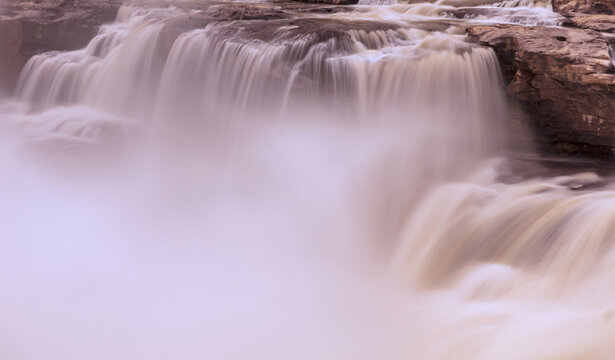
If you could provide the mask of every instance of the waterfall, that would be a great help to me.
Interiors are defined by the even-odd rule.
[[[184,2],[122,6],[114,23],[103,25],[87,47],[78,51],[41,53],[31,58],[22,71],[14,98],[0,102],[0,197],[0,285],[7,294],[0,299],[0,353],[5,359],[276,359],[499,359],[610,358],[614,342],[612,298],[614,189],[609,175],[591,171],[576,172],[521,159],[511,146],[506,92],[494,51],[465,41],[467,25],[492,23],[558,26],[562,19],[544,1],[446,0],[431,2],[362,2],[357,6],[325,12],[318,5]]]

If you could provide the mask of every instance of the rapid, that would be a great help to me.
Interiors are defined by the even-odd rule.
[[[497,58],[492,50],[465,41],[468,24],[534,24],[558,26],[562,19],[543,1],[448,0],[404,3],[363,0],[345,11],[322,12],[283,3],[256,5],[273,13],[271,20],[223,18],[226,7],[244,3],[183,1],[124,3],[114,23],[104,25],[84,50],[37,54],[24,66],[15,94],[0,101],[0,358],[4,360],[371,359],[612,359],[615,348],[615,197],[615,184],[609,169],[550,162],[528,139],[528,129],[514,125]]]

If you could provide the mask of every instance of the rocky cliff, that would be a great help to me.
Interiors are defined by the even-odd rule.
[[[601,3],[593,1],[580,1],[554,0],[554,8],[566,10],[566,19],[561,27],[521,26],[504,25],[496,26],[475,26],[468,29],[469,39],[482,45],[492,47],[496,53],[507,81],[507,90],[510,95],[526,104],[546,138],[547,145],[553,150],[564,153],[607,158],[615,158],[615,68],[612,56],[611,37],[609,33],[615,31],[615,16],[605,14],[615,3],[609,2]],[[592,13],[601,11],[601,15],[573,13],[580,10]]]

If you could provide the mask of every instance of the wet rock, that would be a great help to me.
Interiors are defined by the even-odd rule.
[[[101,24],[114,20],[120,4],[119,0],[14,0],[10,2],[3,2],[0,6],[0,91],[10,93],[14,86],[18,75],[25,62],[34,55],[51,50],[73,50],[83,47],[97,34],[98,28]]]
[[[475,26],[468,29],[469,39],[482,45],[489,46],[495,50],[508,83],[508,94],[527,103],[538,123],[546,133],[551,148],[561,152],[611,158],[615,156],[615,75],[608,42],[602,34],[591,30],[545,27],[503,26]]]
[[[564,14],[573,13],[598,14],[605,14],[610,15],[615,14],[615,1],[611,0],[552,0],[553,11]]]

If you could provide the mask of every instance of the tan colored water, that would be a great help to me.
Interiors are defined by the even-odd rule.
[[[214,23],[184,32],[169,43],[169,22],[188,16],[181,8],[122,7],[116,23],[105,26],[85,50],[66,53],[47,53],[33,58],[21,74],[18,93],[0,104],[0,190],[0,356],[3,360],[144,359],[610,359],[615,348],[613,225],[615,193],[609,177],[590,172],[516,170],[508,145],[507,111],[499,67],[493,51],[464,42],[464,26],[469,23],[515,23],[556,25],[560,19],[541,3],[447,2],[360,6],[349,12],[312,15],[318,19],[386,21],[397,25],[388,29],[348,29],[346,37],[321,40],[284,24],[267,32],[267,40],[259,39],[251,29],[231,23]],[[480,15],[465,19],[449,14],[452,9],[480,10]],[[528,169],[541,167],[526,161]]]

